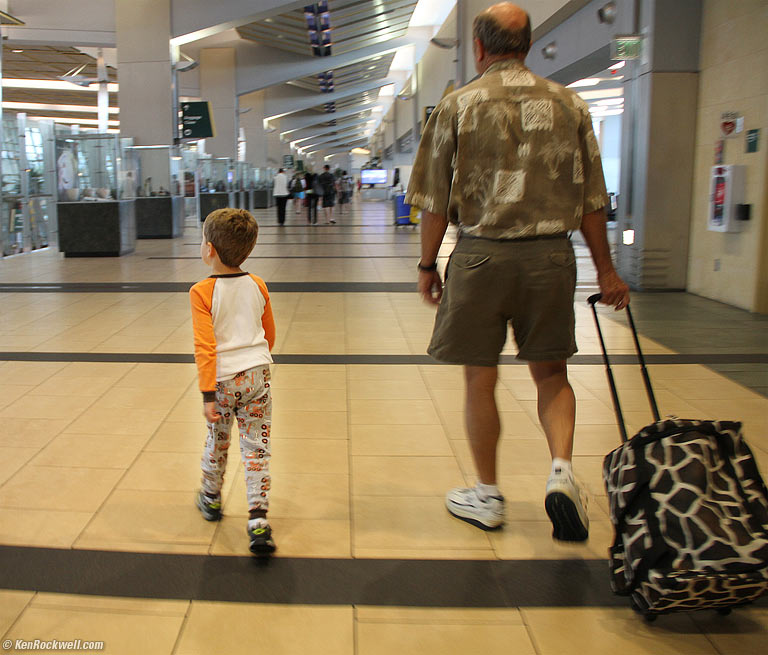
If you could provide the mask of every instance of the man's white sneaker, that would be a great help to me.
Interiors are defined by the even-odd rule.
[[[553,473],[547,481],[545,507],[548,515],[553,525],[553,538],[558,540],[575,542],[587,540],[589,523],[586,510],[586,498],[582,498],[581,494],[571,475]]]
[[[484,530],[493,530],[499,528],[504,522],[504,499],[500,496],[491,496],[481,499],[475,488],[457,488],[448,492],[446,496],[446,506],[449,512],[454,516]]]

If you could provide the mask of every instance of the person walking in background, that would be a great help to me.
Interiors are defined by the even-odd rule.
[[[333,208],[335,204],[336,186],[336,181],[334,176],[330,171],[330,166],[325,164],[323,173],[319,177],[319,182],[322,187],[322,204],[327,224],[332,224],[336,222],[333,216]]]
[[[629,289],[614,270],[606,234],[604,207],[608,203],[598,146],[587,105],[575,92],[535,75],[523,64],[531,44],[531,26],[527,12],[509,2],[494,5],[476,17],[473,27],[473,51],[479,79],[442,99],[426,124],[409,183],[406,202],[423,210],[418,286],[423,299],[439,306],[428,352],[437,360],[465,367],[465,424],[479,479],[475,487],[452,489],[445,498],[449,513],[486,530],[501,527],[505,517],[505,501],[497,485],[497,449],[501,424],[494,394],[499,357],[511,322],[521,358],[527,362],[538,392],[538,415],[549,445],[553,465],[546,486],[545,508],[553,524],[553,538],[577,542],[588,538],[588,517],[571,469],[576,401],[567,374],[566,360],[576,352],[574,305],[576,263],[568,232],[580,228],[596,266],[602,301],[619,309],[629,303]],[[437,256],[449,221],[458,226],[458,241],[446,268],[445,287],[437,270]]]
[[[307,220],[310,225],[317,225],[317,207],[319,198],[322,196],[322,188],[318,180],[318,176],[307,170],[304,178],[307,209]]]
[[[300,215],[304,199],[304,188],[301,174],[296,173],[293,178],[291,184],[291,191],[295,214]]]
[[[339,202],[339,211],[340,215],[344,215],[344,208],[350,201],[350,197],[352,193],[352,179],[347,175],[347,171],[342,171],[342,174],[337,183]]]
[[[280,168],[273,181],[273,195],[277,204],[277,216],[279,225],[284,225],[286,217],[286,206],[290,196],[288,184],[288,177],[285,173],[283,168]]]

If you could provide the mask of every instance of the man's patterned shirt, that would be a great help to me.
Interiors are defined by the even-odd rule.
[[[530,72],[520,60],[512,59],[494,63],[480,79],[445,97],[436,108],[425,127],[409,183],[406,202],[421,209],[446,217],[468,235],[496,239],[511,239],[566,232],[579,228],[583,215],[604,207],[608,202],[599,151],[587,105],[576,93]]]

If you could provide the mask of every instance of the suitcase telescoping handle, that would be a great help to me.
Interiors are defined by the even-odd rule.
[[[587,301],[592,309],[601,347],[615,412],[622,438],[622,442],[626,442],[628,437],[617,391],[605,343],[599,321],[596,305],[602,298],[602,294],[596,294],[589,297]],[[629,304],[626,311],[634,342],[638,359],[640,365],[646,391],[655,421],[660,421],[660,415],[636,329]]]

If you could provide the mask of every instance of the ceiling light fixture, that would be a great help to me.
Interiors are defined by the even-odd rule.
[[[2,78],[2,86],[6,88],[19,88],[49,90],[63,90],[75,92],[80,91],[98,92],[98,87],[87,86],[73,87],[71,83],[66,81],[18,78]],[[108,83],[108,92],[117,92],[120,86],[116,83]]]
[[[602,80],[599,78],[583,78],[585,79],[578,80],[572,83],[567,85],[567,88],[578,88],[595,86],[599,84]]]
[[[53,111],[83,113],[98,113],[98,107],[94,106],[63,104],[33,103],[21,102],[2,101],[2,107],[6,109],[12,109],[36,111]],[[109,107],[108,112],[112,114],[116,114],[120,111],[118,107]]]
[[[557,54],[557,45],[555,41],[553,41],[546,45],[542,50],[542,54],[545,59],[554,59]]]
[[[608,2],[600,8],[597,12],[598,19],[600,23],[611,25],[615,22],[618,12],[617,7],[615,2]]]

